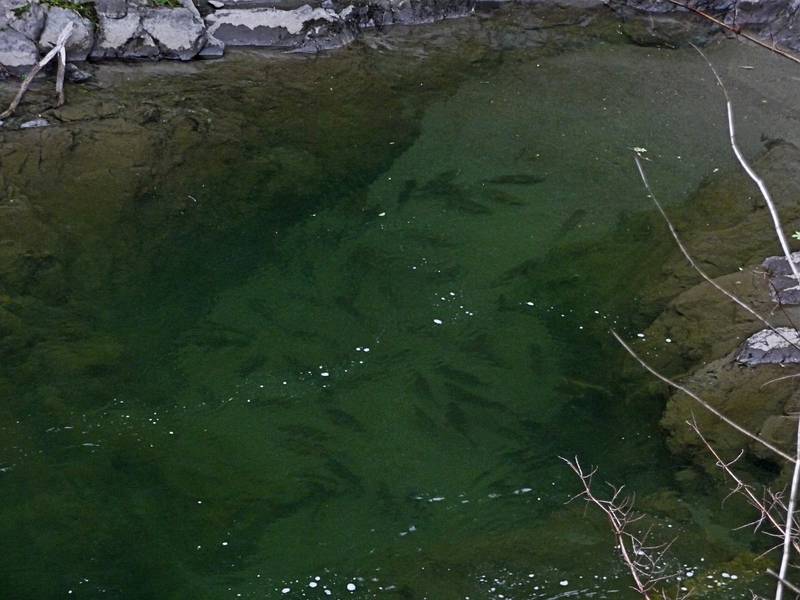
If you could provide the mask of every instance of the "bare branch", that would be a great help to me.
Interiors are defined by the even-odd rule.
[[[34,65],[24,79],[19,90],[7,110],[0,114],[0,119],[6,118],[12,115],[18,106],[31,83],[35,77],[41,70],[45,66],[57,55],[59,55],[59,66],[57,78],[57,84],[58,106],[62,105],[64,100],[63,89],[64,67],[62,67],[62,53],[64,64],[66,60],[65,46],[75,24],[70,20],[59,35],[55,45],[39,62]]]
[[[687,425],[693,430],[714,458],[718,467],[734,482],[735,486],[732,492],[742,495],[759,513],[759,519],[744,526],[753,526],[757,530],[763,522],[768,522],[777,533],[782,535],[785,526],[774,516],[772,509],[779,501],[773,493],[770,505],[767,500],[761,500],[755,494],[752,487],[744,482],[732,469],[731,465],[741,457],[741,453],[732,461],[724,461],[713,447],[703,435],[694,419],[686,421]],[[795,538],[792,542],[796,552],[800,553],[800,544]]]
[[[783,600],[784,585],[788,568],[791,551],[791,547],[795,508],[797,500],[798,487],[800,484],[800,418],[797,425],[796,442],[796,456],[791,485],[789,502],[786,512],[786,520],[783,547],[783,551],[779,574],[778,573],[775,600]]]
[[[626,527],[630,522],[629,517],[633,502],[627,497],[618,502],[622,489],[612,487],[613,493],[611,500],[601,500],[593,494],[591,485],[596,469],[585,473],[576,456],[573,460],[560,457],[573,471],[578,477],[585,490],[575,497],[584,497],[586,501],[593,504],[604,513],[610,524],[623,561],[630,573],[634,581],[634,589],[646,600],[654,600],[649,593],[652,584],[646,580],[642,568],[632,556],[636,556],[637,547],[641,550],[641,545],[636,538],[626,531]]]
[[[734,27],[729,25],[709,14],[696,8],[675,0],[667,0],[671,3],[694,13],[735,34],[756,44],[761,47],[776,53],[796,63],[800,63],[800,58],[781,48],[774,44],[769,44],[752,35],[742,31],[740,27]]]
[[[730,145],[738,161],[747,174],[757,186],[768,208],[773,221],[774,230],[797,285],[800,285],[800,272],[792,259],[791,252],[776,206],[764,181],[753,169],[744,157],[736,141],[733,107],[729,94],[721,78],[713,65],[699,47],[692,45],[709,66],[724,94],[727,110]]]
[[[796,378],[800,377],[800,373],[795,373],[789,375],[783,376],[769,380],[760,386],[760,389],[763,389],[764,387],[773,383],[779,382],[784,380]]]
[[[612,329],[610,332],[628,353],[648,371],[663,382],[680,391],[686,394],[697,402],[704,408],[737,431],[760,444],[787,461],[794,464],[795,458],[784,452],[772,444],[746,429],[725,415],[686,387],[674,381],[659,373],[647,363]]]
[[[763,316],[734,294],[725,289],[709,276],[696,262],[690,254],[680,238],[673,224],[655,195],[651,187],[638,155],[634,155],[634,159],[642,182],[648,194],[666,223],[672,236],[681,252],[695,271],[707,282],[733,302],[764,324],[768,328],[794,348],[800,351],[800,346],[785,336]]]

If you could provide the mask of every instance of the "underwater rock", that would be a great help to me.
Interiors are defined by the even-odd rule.
[[[79,68],[74,63],[67,63],[65,69],[65,73],[67,80],[73,83],[83,83],[93,78],[92,74]]]
[[[787,327],[778,327],[774,330],[764,329],[754,334],[748,338],[736,357],[737,362],[751,366],[766,364],[787,364],[800,363],[800,335],[795,328]]]
[[[762,264],[768,275],[769,279],[770,294],[773,300],[783,305],[800,305],[800,288],[793,276],[788,262],[784,256],[770,256]],[[800,265],[800,252],[796,252],[791,254],[792,262],[796,265]]]
[[[32,41],[37,41],[44,27],[45,19],[45,13],[44,9],[40,4],[31,2],[27,0],[0,0],[0,29],[7,27],[20,33]]]
[[[796,409],[797,380],[788,380],[784,383],[772,385],[766,395],[761,388],[764,384],[787,373],[780,365],[766,364],[757,370],[744,368],[729,355],[701,367],[680,382],[686,387],[741,426],[751,431],[773,431],[776,424],[769,419],[789,414]],[[688,427],[686,422],[694,420],[705,438],[722,456],[735,456],[740,450],[744,449],[763,459],[779,464],[781,459],[702,408],[696,401],[680,391],[669,398],[660,424],[668,431],[667,445],[672,452],[690,459],[711,473],[717,471],[713,458],[695,432]],[[781,448],[791,453],[791,435],[788,445]]]

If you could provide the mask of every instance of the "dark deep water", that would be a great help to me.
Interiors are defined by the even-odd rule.
[[[477,25],[448,24],[453,40],[402,38],[394,49],[364,47],[312,62],[283,63],[274,79],[264,78],[272,59],[244,55],[229,59],[235,76],[257,69],[252,87],[222,92],[226,111],[247,121],[248,138],[227,140],[227,156],[196,151],[157,184],[139,189],[107,223],[103,210],[124,192],[110,184],[62,215],[59,278],[23,287],[12,270],[3,274],[0,439],[0,596],[4,598],[485,598],[630,597],[603,522],[564,502],[578,489],[559,454],[601,466],[603,479],[625,483],[656,511],[655,535],[684,539],[675,546],[674,567],[724,589],[718,597],[748,597],[748,541],[714,520],[720,499],[713,490],[677,501],[676,464],[663,447],[659,401],[631,403],[616,373],[621,357],[605,331],[611,322],[633,338],[643,323],[621,278],[638,269],[649,240],[636,232],[608,250],[620,268],[604,273],[568,260],[570,243],[607,236],[625,214],[647,207],[631,162],[631,147],[644,147],[660,195],[678,205],[712,169],[729,165],[720,100],[703,66],[691,52],[645,49],[605,40],[532,44],[498,36],[470,40]],[[756,111],[763,90],[736,72],[741,61],[762,61],[752,77],[769,79],[770,58],[730,43],[713,51],[743,102],[741,135],[755,151],[760,133],[784,126]],[[201,99],[203,77],[219,77],[219,66],[198,68],[185,84]],[[158,207],[185,196],[189,200],[167,213]],[[138,75],[159,86],[159,73]],[[282,85],[294,99],[281,105]]]

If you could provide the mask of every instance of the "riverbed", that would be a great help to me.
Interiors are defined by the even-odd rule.
[[[668,453],[659,423],[664,398],[626,397],[631,382],[617,375],[623,356],[608,336],[609,325],[635,340],[655,307],[642,306],[630,282],[653,285],[661,275],[650,250],[667,232],[628,230],[632,215],[651,209],[632,162],[634,151],[642,156],[663,201],[677,209],[713,173],[733,169],[720,91],[695,51],[634,46],[602,17],[591,24],[551,14],[532,24],[509,15],[370,34],[347,49],[312,58],[240,50],[213,64],[102,65],[88,88],[68,87],[68,106],[44,112],[49,128],[0,132],[3,248],[0,254],[0,550],[0,587],[9,598],[482,598],[633,597],[604,521],[571,499],[579,485],[559,456],[576,456],[602,470],[598,480],[626,484],[653,519],[653,535],[666,542],[678,536],[668,567],[706,597],[746,597],[760,585],[750,535],[730,530],[744,510],[720,517],[719,487],[686,483],[686,466]],[[739,108],[739,136],[747,154],[756,155],[768,139],[800,140],[794,78],[778,58],[727,39],[708,48]],[[618,244],[595,262],[570,259],[570,251],[615,233]],[[29,101],[37,111],[48,102],[43,85]]]

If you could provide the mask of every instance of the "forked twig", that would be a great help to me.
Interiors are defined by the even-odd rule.
[[[796,594],[800,594],[800,588],[799,588],[790,582],[786,580],[781,578],[778,573],[777,573],[771,569],[767,569],[767,573],[777,579],[784,586],[791,591]]]
[[[784,533],[784,526],[775,516],[771,508],[775,506],[774,500],[769,506],[767,500],[761,500],[755,494],[752,487],[744,482],[733,470],[731,466],[734,461],[724,461],[710,443],[701,432],[694,418],[685,423],[692,429],[715,460],[718,467],[734,482],[735,486],[731,493],[737,493],[743,496],[760,514],[760,518],[752,523],[757,530],[762,522],[768,522],[779,536]],[[793,537],[792,542],[795,550],[800,554],[800,544],[797,539]]]
[[[16,95],[8,108],[2,113],[0,113],[0,119],[6,118],[12,115],[18,106],[31,83],[40,70],[58,55],[58,64],[56,88],[57,98],[57,106],[62,106],[64,103],[64,93],[63,89],[66,61],[66,52],[65,47],[74,25],[73,21],[69,21],[58,37],[55,45],[39,62],[34,65],[24,79]]]
[[[621,497],[622,488],[612,488],[612,498],[608,500],[601,500],[594,495],[591,484],[596,469],[585,473],[576,456],[573,460],[560,457],[578,477],[583,487],[583,491],[572,499],[582,497],[588,502],[593,504],[603,512],[610,524],[623,562],[629,571],[634,582],[633,588],[646,600],[655,599],[650,593],[656,581],[664,578],[653,579],[648,570],[657,565],[660,560],[660,555],[651,560],[649,550],[654,550],[625,529],[639,518],[632,515],[633,502],[630,498]],[[647,565],[642,564],[641,558],[646,558]]]

